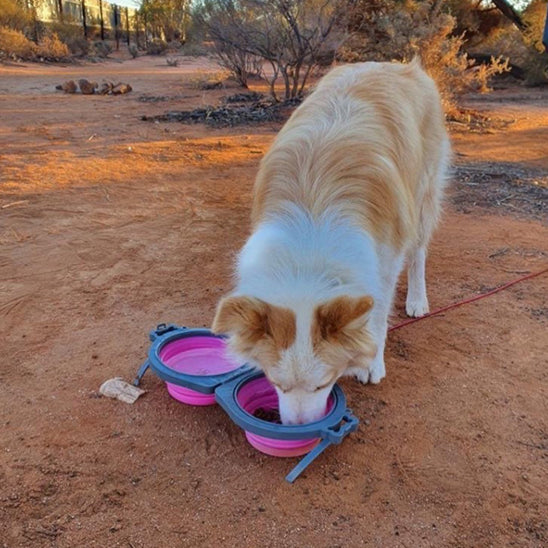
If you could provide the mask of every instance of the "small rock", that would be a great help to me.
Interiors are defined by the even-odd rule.
[[[113,83],[109,82],[104,82],[101,86],[98,92],[99,94],[104,95],[111,93],[114,87]]]
[[[128,84],[120,83],[113,87],[112,92],[113,95],[126,94],[132,91],[132,87]]]
[[[64,91],[65,93],[69,93],[73,94],[77,91],[77,87],[76,83],[72,80],[69,80],[60,85],[56,85],[56,89]]]
[[[96,89],[98,88],[98,84],[95,82],[91,82],[85,79],[80,79],[79,82],[79,86],[82,93],[82,94],[89,95],[94,94]]]

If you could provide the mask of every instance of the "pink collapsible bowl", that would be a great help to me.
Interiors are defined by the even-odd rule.
[[[213,336],[189,336],[172,340],[163,345],[158,353],[161,363],[174,372],[197,377],[210,377],[230,372],[239,368],[240,364],[236,363],[227,356],[225,339]],[[186,404],[197,406],[204,406],[211,405],[216,403],[214,392],[207,394],[166,381],[168,393],[175,399]]]
[[[266,377],[259,377],[243,383],[236,395],[236,401],[243,410],[257,420],[261,420],[253,415],[259,409],[270,411],[279,409],[277,393]],[[245,434],[250,444],[260,451],[271,456],[284,457],[291,457],[303,455],[309,452],[320,442],[320,438],[298,439],[277,439],[255,434],[246,430]],[[333,406],[334,400],[330,394],[327,405],[325,415],[329,414]],[[280,425],[277,427],[289,431],[300,426],[291,426]]]

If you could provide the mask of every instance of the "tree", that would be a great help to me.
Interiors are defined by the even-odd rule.
[[[275,84],[280,76],[284,82],[284,98],[289,99],[302,95],[305,85],[312,70],[327,58],[333,58],[341,37],[334,32],[336,23],[342,19],[345,2],[337,0],[211,0],[205,2],[197,15],[201,20],[215,44],[218,57],[223,61],[222,55],[232,52],[239,55],[262,60],[264,64],[262,74],[269,83],[272,96],[277,99]]]
[[[187,29],[189,24],[191,0],[143,0],[139,13],[154,36],[169,41],[176,40],[185,41]]]

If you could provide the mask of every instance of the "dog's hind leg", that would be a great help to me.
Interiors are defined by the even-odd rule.
[[[406,304],[406,312],[408,316],[414,317],[418,317],[428,313],[429,307],[426,289],[425,273],[426,253],[426,246],[421,246],[413,249],[409,256],[409,261],[407,273],[408,285]]]
[[[425,188],[420,207],[417,240],[408,253],[407,262],[408,260],[407,274],[408,286],[406,302],[406,312],[408,316],[417,317],[424,315],[429,312],[429,306],[426,289],[425,270],[427,250],[431,236],[438,222],[441,210],[441,202],[446,180],[446,172],[449,153],[449,142],[444,142],[438,151],[439,156],[434,164],[437,168],[425,176]]]
[[[419,317],[429,312],[429,305],[427,296],[425,274],[427,250],[428,244],[432,233],[437,223],[440,211],[441,195],[441,189],[431,186],[427,190],[422,203],[420,214],[418,238],[417,241],[407,254],[407,279],[408,283],[406,303],[406,312],[408,316],[415,317]]]

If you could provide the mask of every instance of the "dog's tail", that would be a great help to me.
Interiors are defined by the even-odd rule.
[[[416,52],[413,58],[408,63],[409,67],[413,69],[415,68],[424,69],[424,68],[421,57],[419,52]]]

